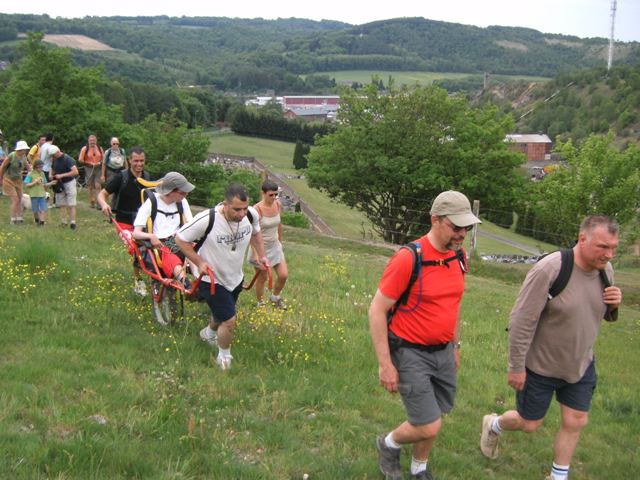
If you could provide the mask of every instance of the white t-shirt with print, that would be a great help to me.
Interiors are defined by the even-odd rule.
[[[168,204],[163,201],[160,195],[156,195],[157,205],[157,212],[156,217],[153,223],[153,232],[158,238],[163,239],[170,237],[176,233],[180,226],[180,217],[176,202]],[[141,206],[137,213],[134,222],[134,227],[146,227],[152,209],[151,202],[148,198]],[[185,224],[192,220],[193,216],[188,203],[186,199],[182,199],[182,204]]]
[[[213,269],[216,284],[220,284],[230,291],[234,290],[243,280],[243,263],[244,255],[249,245],[251,237],[260,232],[259,215],[253,207],[249,207],[253,220],[252,224],[246,215],[240,222],[227,221],[222,212],[222,204],[215,207],[216,213],[213,228],[205,240],[198,253]],[[196,242],[203,237],[209,223],[209,216],[210,210],[205,210],[194,217],[192,221],[182,227],[177,234],[177,237],[186,242]],[[202,280],[210,282],[209,276],[205,275]],[[194,275],[199,276],[197,269],[194,265]]]

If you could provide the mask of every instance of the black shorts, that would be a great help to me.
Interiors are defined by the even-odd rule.
[[[226,288],[218,284],[215,284],[215,291],[213,297],[210,292],[210,283],[201,281],[198,287],[198,293],[200,297],[206,301],[216,323],[220,323],[232,319],[236,314],[236,303],[242,288],[242,282],[232,291],[227,290]]]
[[[554,392],[559,403],[576,410],[588,412],[596,385],[597,378],[595,366],[595,360],[593,360],[580,380],[575,383],[569,383],[564,380],[557,378],[542,376],[526,368],[526,380],[523,390],[516,393],[517,410],[520,416],[527,420],[540,420],[544,417],[548,409]]]

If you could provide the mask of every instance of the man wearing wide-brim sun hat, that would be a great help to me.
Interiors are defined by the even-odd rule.
[[[29,171],[31,167],[27,157],[30,147],[24,140],[20,140],[16,143],[14,151],[5,158],[0,167],[0,178],[2,182],[2,187],[3,195],[10,197],[11,203],[10,202],[11,224],[19,224],[23,223],[22,210],[22,197],[23,193],[22,188],[23,183],[22,176],[24,170]]]

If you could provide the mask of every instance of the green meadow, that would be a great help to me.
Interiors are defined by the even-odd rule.
[[[372,77],[377,76],[386,85],[388,81],[392,77],[396,85],[412,85],[419,84],[424,86],[431,85],[434,81],[443,80],[456,80],[465,79],[473,77],[481,77],[481,73],[475,74],[447,72],[396,71],[354,70],[350,71],[345,71],[323,72],[323,74],[335,79],[337,84],[351,84],[355,82],[362,84],[367,84],[371,82]],[[549,78],[543,77],[520,75],[491,75],[492,80],[503,82],[508,81],[522,80],[542,82],[549,81]]]
[[[368,334],[367,309],[390,251],[352,241],[319,236],[309,231],[286,228],[283,239],[291,276],[284,292],[289,311],[255,307],[253,291],[240,295],[239,321],[232,369],[223,373],[215,365],[215,352],[197,337],[209,316],[204,304],[187,302],[185,319],[172,327],[161,327],[153,321],[149,300],[133,294],[130,260],[113,227],[96,210],[89,210],[82,192],[77,232],[58,226],[59,212],[51,209],[47,226],[39,229],[27,220],[24,225],[9,226],[8,200],[0,196],[0,268],[3,280],[0,290],[0,479],[379,479],[374,438],[405,419],[401,400],[378,386],[377,365]],[[514,395],[506,383],[507,334],[504,329],[524,271],[507,266],[488,266],[473,259],[462,306],[461,363],[456,407],[446,418],[430,460],[435,479],[542,479],[551,465],[553,435],[558,427],[558,408],[554,403],[545,425],[537,433],[505,435],[499,460],[485,460],[478,448],[482,415],[514,407]],[[572,467],[573,480],[635,479],[639,470],[640,419],[638,403],[640,359],[640,310],[625,306],[616,324],[604,324],[596,348],[599,378],[589,425],[584,430]],[[622,292],[638,290],[638,272],[628,272]],[[403,465],[407,470],[410,450],[403,450]]]

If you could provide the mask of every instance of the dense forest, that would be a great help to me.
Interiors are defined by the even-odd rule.
[[[107,74],[124,77],[140,82],[168,85],[176,82],[199,85],[212,85],[218,89],[247,92],[273,89],[280,94],[314,92],[330,89],[334,84],[322,73],[338,70],[361,70],[430,71],[529,75],[553,77],[563,72],[600,65],[606,60],[608,41],[602,38],[581,39],[577,37],[543,33],[527,28],[495,27],[483,28],[417,18],[393,19],[355,26],[333,21],[315,21],[291,18],[274,20],[197,17],[87,17],[80,19],[51,18],[46,15],[0,15],[0,60],[13,61],[21,55],[15,41],[18,35],[29,31],[50,34],[82,34],[105,43],[116,50],[105,52],[73,51],[74,62],[82,66],[105,65]],[[640,44],[633,42],[618,45],[615,62],[630,64],[640,62]]]

